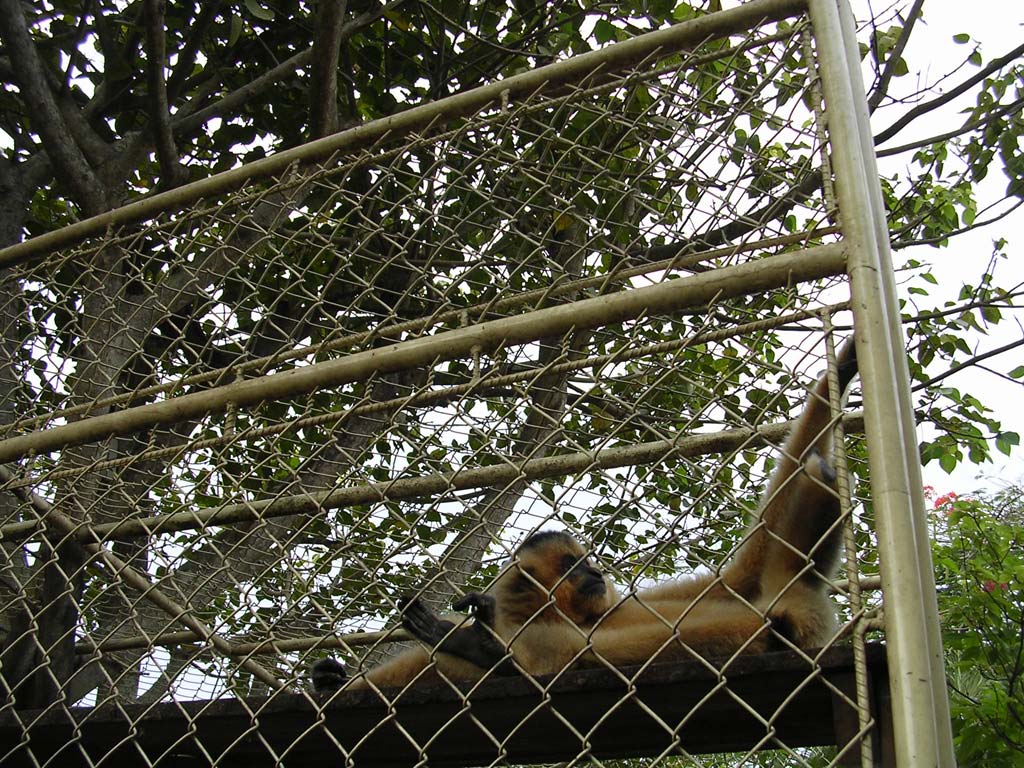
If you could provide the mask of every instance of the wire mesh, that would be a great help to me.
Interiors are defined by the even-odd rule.
[[[318,762],[490,764],[560,759],[572,764],[645,754],[658,764],[686,756],[696,764],[747,763],[774,749],[798,765],[858,762],[873,726],[867,669],[853,669],[846,647],[874,626],[852,566],[845,581],[815,571],[808,556],[795,579],[828,580],[841,621],[820,648],[799,648],[768,625],[765,606],[747,605],[785,652],[764,657],[754,636],[723,656],[639,659],[624,668],[583,649],[566,669],[506,677],[482,668],[468,678],[447,674],[428,652],[423,678],[385,687],[360,674],[415,646],[396,622],[402,598],[416,595],[437,612],[468,592],[487,590],[527,536],[541,530],[570,530],[628,599],[683,573],[714,574],[741,549],[789,425],[824,371],[832,369],[831,425],[842,422],[833,345],[849,330],[848,301],[808,29],[799,18],[664,51],[622,71],[599,67],[585,77],[444,124],[291,168],[7,268],[3,337],[17,340],[7,367],[16,417],[0,428],[4,625],[0,760],[39,765],[134,763],[145,765]],[[855,411],[846,419],[848,462],[835,465],[848,555],[869,573],[875,565],[868,524],[851,510],[862,454]],[[335,697],[309,693],[309,664],[330,652],[344,662],[350,681]]]

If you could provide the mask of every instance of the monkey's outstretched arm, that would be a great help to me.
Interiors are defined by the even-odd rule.
[[[402,603],[402,626],[416,638],[439,651],[467,661],[485,670],[490,670],[499,675],[511,675],[517,672],[506,649],[492,631],[496,604],[492,596],[476,592],[468,594],[452,606],[457,610],[469,609],[474,618],[474,623],[467,627],[456,628],[453,622],[440,618],[417,598],[408,599]]]

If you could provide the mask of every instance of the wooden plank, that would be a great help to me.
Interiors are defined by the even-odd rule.
[[[848,679],[853,667],[850,648],[834,648],[823,654],[817,669],[797,654],[788,652],[736,658],[718,673],[702,662],[654,665],[642,670],[575,669],[553,680],[509,678],[486,681],[467,694],[447,685],[418,687],[383,697],[371,691],[343,692],[325,702],[304,694],[139,706],[84,708],[44,713],[3,713],[0,719],[0,757],[28,736],[27,743],[3,760],[5,767],[46,762],[60,766],[92,765],[104,758],[110,765],[216,765],[254,768],[280,760],[287,765],[334,766],[349,758],[361,768],[393,768],[416,765],[426,757],[431,766],[458,768],[471,765],[548,763],[569,760],[585,752],[600,758],[634,757],[676,754],[835,744],[832,694],[821,678]],[[875,681],[885,680],[885,649],[875,644],[867,654]]]

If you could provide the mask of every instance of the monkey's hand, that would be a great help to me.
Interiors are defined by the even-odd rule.
[[[403,627],[415,637],[438,651],[460,658],[486,670],[493,670],[496,674],[505,675],[515,674],[517,670],[508,657],[505,647],[492,632],[495,605],[492,597],[475,593],[471,593],[457,603],[456,607],[470,607],[474,614],[474,623],[467,627],[455,627],[455,623],[439,618],[417,598],[405,599],[402,604],[403,609],[402,620]]]
[[[316,693],[329,693],[339,690],[344,684],[348,677],[346,668],[339,662],[332,658],[323,658],[314,663],[311,669],[311,675],[313,687]]]
[[[494,627],[496,608],[496,601],[494,597],[485,593],[471,592],[453,604],[453,609],[457,611],[466,611],[478,622],[490,628]]]
[[[402,626],[414,637],[427,645],[440,649],[444,641],[455,628],[454,623],[440,618],[424,604],[419,598],[411,597],[404,597],[399,600],[399,605],[402,611],[401,618]]]

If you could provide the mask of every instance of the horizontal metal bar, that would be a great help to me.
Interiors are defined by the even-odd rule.
[[[398,338],[404,335],[418,335],[428,328],[454,323],[468,317],[471,321],[486,313],[501,314],[557,297],[592,289],[601,289],[613,281],[624,282],[632,278],[656,272],[685,270],[706,260],[792,245],[802,245],[838,232],[838,227],[820,227],[813,230],[782,236],[742,242],[707,250],[683,250],[677,255],[627,267],[617,267],[609,273],[575,280],[557,280],[551,285],[427,316],[379,326],[332,340],[246,360],[240,363],[166,381],[109,397],[28,417],[2,426],[7,433],[33,431],[38,426],[60,419],[68,419],[182,389],[191,385],[204,384],[257,371],[265,375],[269,369],[290,361],[357,347],[372,338]]]
[[[488,375],[460,384],[424,390],[414,395],[405,395],[387,400],[378,400],[325,414],[298,417],[268,426],[250,427],[214,437],[204,437],[178,446],[147,449],[115,458],[97,461],[81,466],[47,470],[36,475],[27,474],[19,479],[0,485],[0,490],[12,490],[37,487],[40,483],[77,477],[114,468],[123,468],[139,462],[172,458],[191,452],[293,432],[311,426],[325,427],[343,422],[357,415],[394,413],[400,410],[447,404],[472,392],[481,393],[535,380],[542,370],[533,366],[508,374]],[[548,375],[567,373],[654,356],[666,355],[689,346],[705,344],[777,328],[811,318],[850,310],[848,301],[791,312],[668,341],[618,348],[604,354],[544,365],[543,372]]]
[[[348,649],[362,646],[416,640],[407,631],[396,627],[391,629],[372,632],[360,632],[341,635],[277,638],[269,637],[260,641],[230,640],[231,651],[235,656],[269,655],[315,650]],[[75,647],[76,654],[89,655],[98,652],[110,652],[141,648],[177,646],[203,643],[204,639],[192,632],[183,631],[159,634],[109,638],[98,643],[87,640],[79,641]],[[874,591],[881,589],[881,581],[879,576],[866,576],[858,580],[861,591]],[[849,583],[846,579],[835,582],[832,594],[839,594],[849,589]]]
[[[578,452],[528,460],[517,465],[507,461],[483,467],[457,469],[451,472],[379,482],[331,490],[221,506],[205,510],[139,518],[91,526],[82,524],[75,535],[85,541],[148,536],[299,514],[313,514],[324,510],[392,500],[432,496],[447,492],[485,487],[524,479],[530,480],[575,474],[592,469],[610,469],[660,461],[669,456],[690,457],[780,442],[795,422],[783,422],[752,429],[735,429],[650,442],[589,452]],[[35,531],[37,523],[12,523],[0,529],[0,540],[8,541],[26,538]],[[844,428],[858,432],[862,422],[859,412],[844,416]]]
[[[608,73],[624,69],[655,55],[678,51],[704,40],[748,30],[766,22],[777,21],[802,13],[806,7],[806,0],[751,0],[739,6],[648,33],[593,51],[529,71],[355,127],[190,184],[152,196],[0,250],[0,268],[12,266],[37,255],[52,253],[88,237],[103,233],[109,227],[135,222],[172,210],[178,210],[202,198],[234,190],[251,180],[283,173],[291,166],[323,159],[339,151],[350,151],[371,146],[385,139],[430,129],[435,130],[455,120],[512,100],[525,98],[566,83],[579,84],[597,72]]]
[[[588,329],[742,295],[753,294],[844,273],[846,262],[843,244],[832,244],[783,254],[652,285],[495,320],[348,355],[341,358],[94,417],[0,441],[0,464],[32,454],[42,454],[104,438],[225,411],[229,406],[242,407],[368,379],[372,375],[406,370],[472,354],[475,349],[485,353],[509,344],[519,344],[565,333],[573,329]]]

